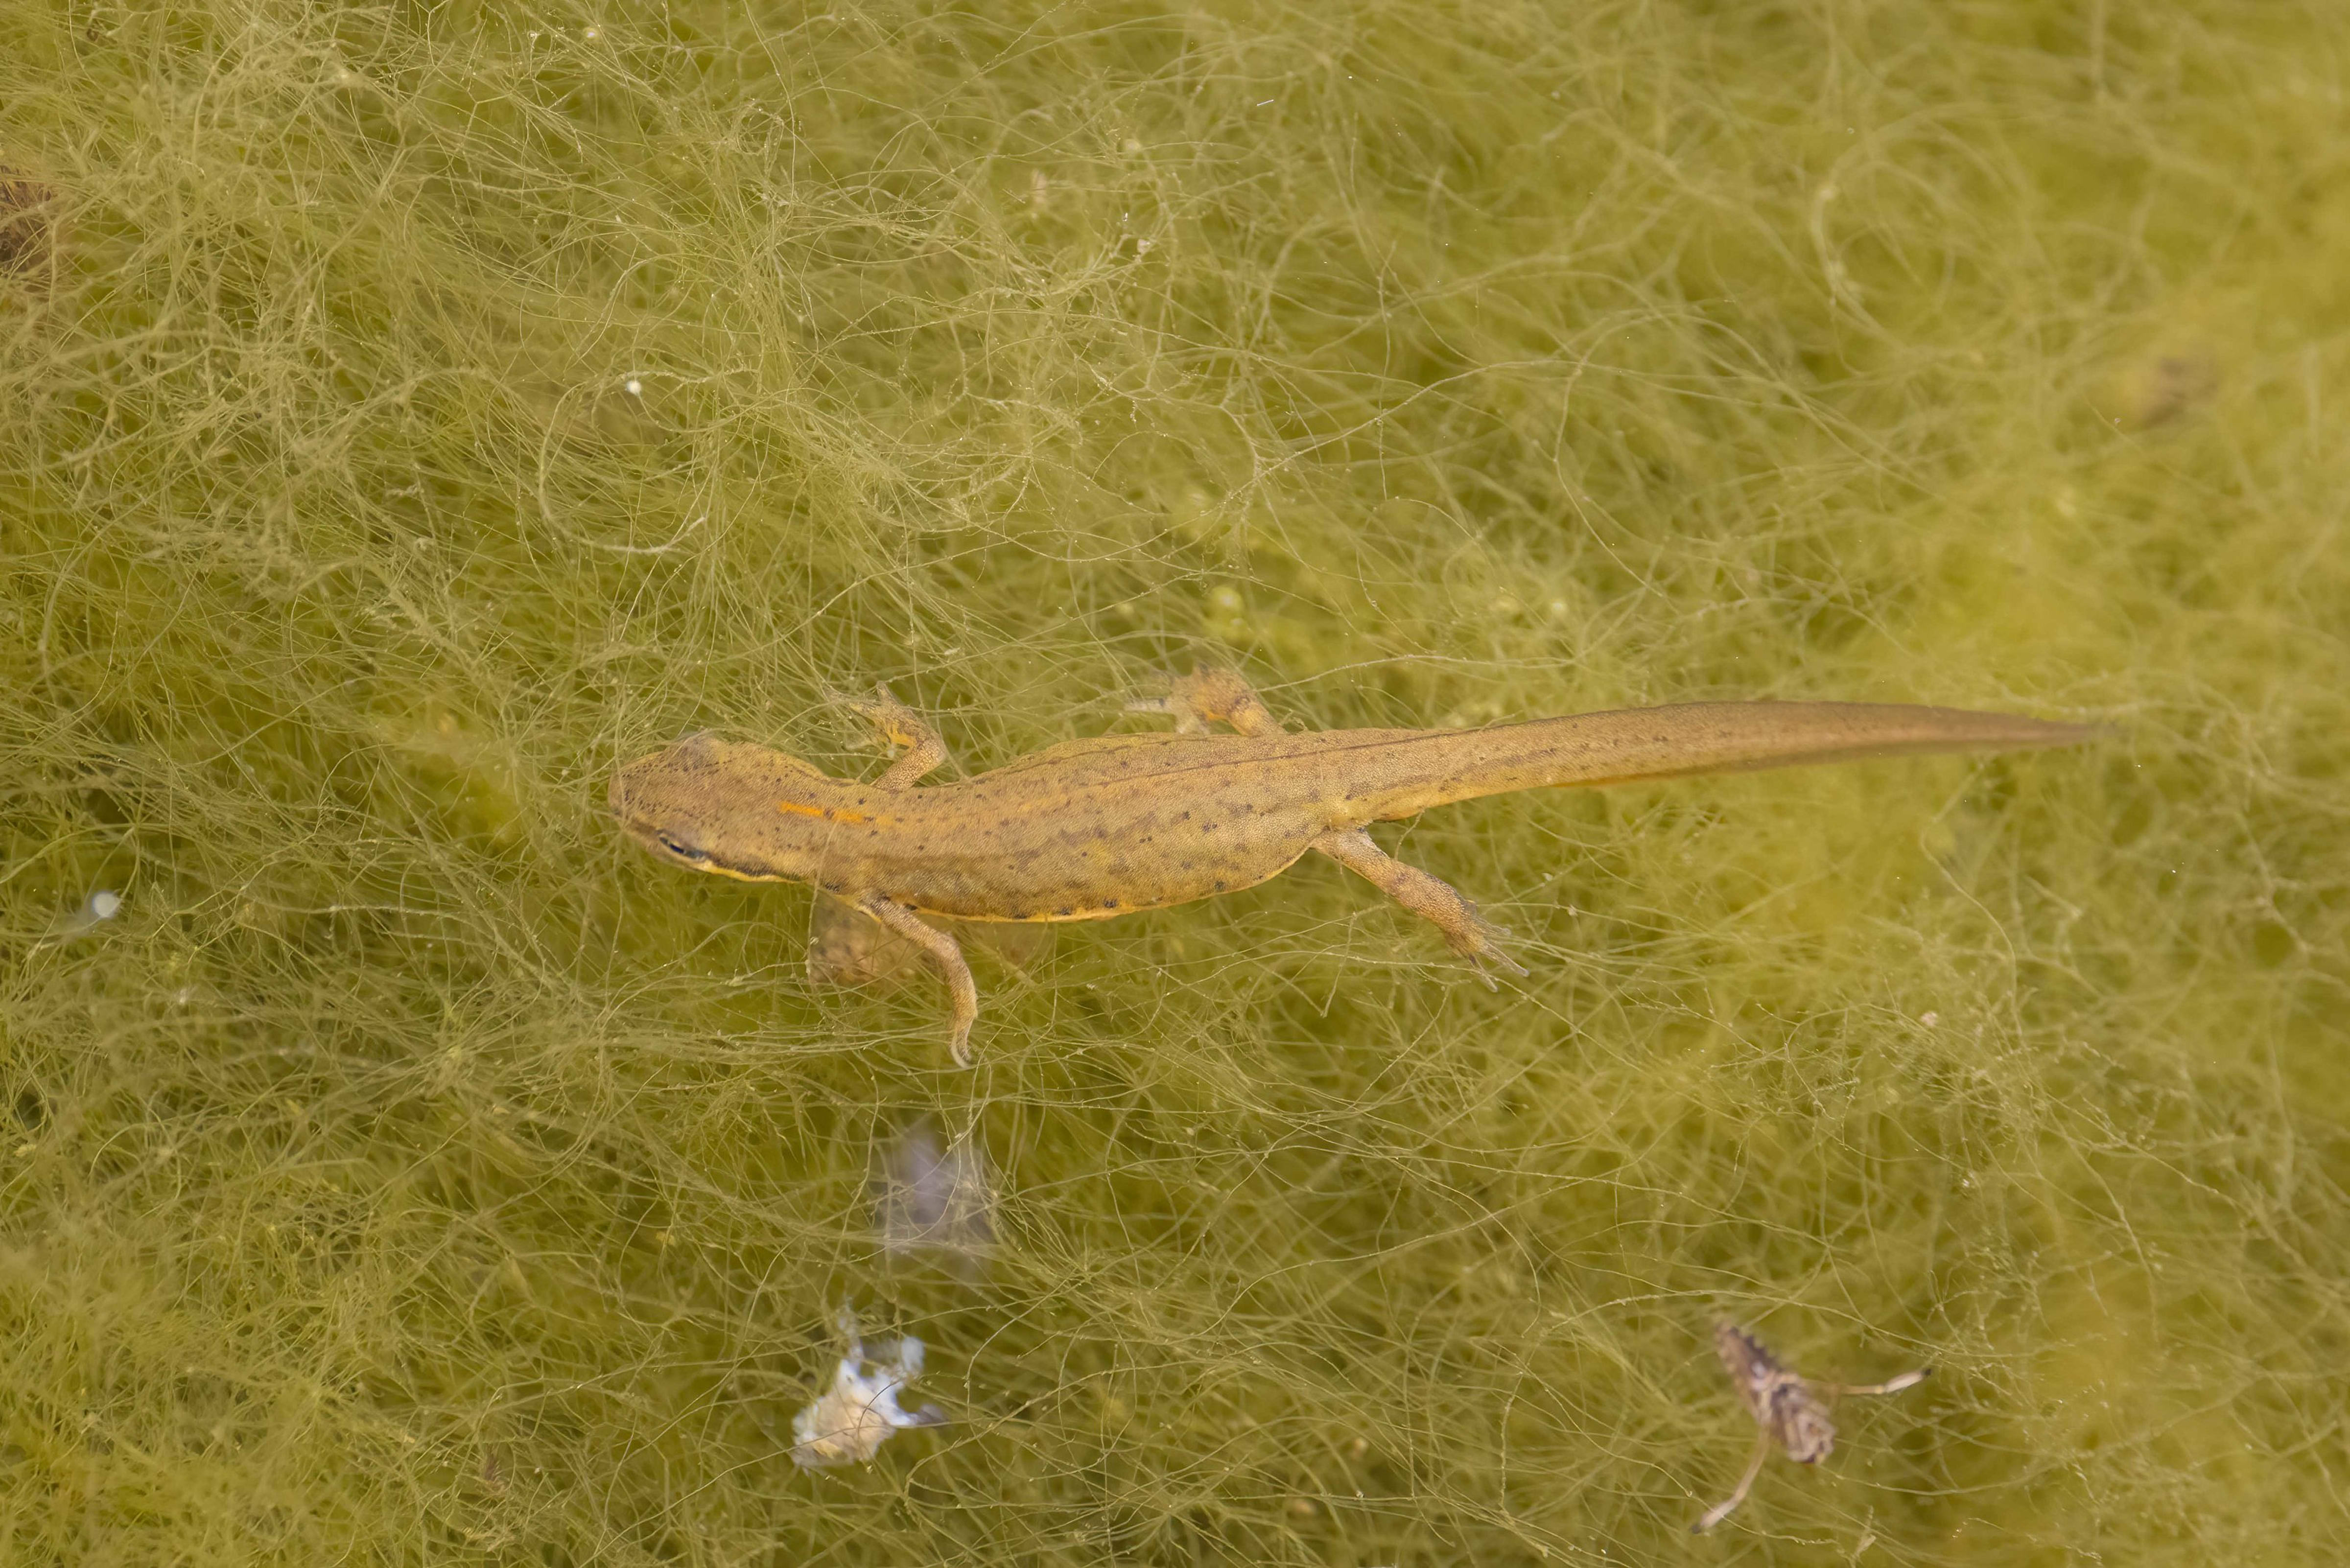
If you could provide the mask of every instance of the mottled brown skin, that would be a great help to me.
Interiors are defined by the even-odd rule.
[[[802,880],[840,898],[932,954],[954,995],[954,1056],[963,1063],[977,993],[954,939],[916,914],[997,922],[1096,919],[1190,901],[1266,881],[1311,849],[1331,856],[1439,926],[1457,952],[1523,972],[1499,950],[1495,932],[1452,888],[1378,851],[1363,827],[1454,801],[1528,788],[1602,784],[1884,755],[2064,745],[2087,738],[2088,728],[2008,715],[1912,706],[1826,703],[1707,703],[1584,715],[1461,731],[1367,729],[1286,734],[1237,675],[1201,670],[1146,708],[1178,717],[1176,734],[1109,736],[1068,742],[969,779],[914,788],[947,754],[925,722],[884,693],[858,709],[906,753],[869,784],[832,778],[785,753],[698,734],[626,766],[612,783],[611,807],[623,826],[657,855],[692,868],[749,880]],[[1206,733],[1211,720],[1237,732]]]

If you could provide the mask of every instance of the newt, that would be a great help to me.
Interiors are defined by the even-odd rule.
[[[2090,738],[2094,727],[2006,714],[1921,706],[1803,701],[1705,702],[1552,718],[1459,730],[1363,729],[1288,732],[1236,673],[1200,669],[1162,699],[1128,706],[1175,716],[1176,732],[1099,736],[1066,742],[972,777],[918,787],[949,755],[935,729],[883,689],[854,707],[900,754],[871,783],[830,777],[808,763],[771,748],[699,733],[622,767],[610,784],[610,808],[626,831],[671,864],[749,881],[803,881],[847,902],[929,953],[951,992],[953,1059],[967,1066],[977,987],[954,935],[926,920],[1043,922],[1101,919],[1191,901],[1266,882],[1312,850],[1337,861],[1431,923],[1492,987],[1491,967],[1526,973],[1501,947],[1503,933],[1447,882],[1388,857],[1366,828],[1451,802],[1531,788],[1599,785],[1891,755],[2064,746]]]

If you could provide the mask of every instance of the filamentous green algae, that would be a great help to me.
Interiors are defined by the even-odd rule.
[[[2312,1563],[2345,1551],[2350,669],[2347,22],[2335,6],[2277,3],[1231,6],[99,7],[0,2],[0,1558],[27,1563]],[[852,772],[879,762],[831,694],[889,680],[975,769],[1117,723],[1121,701],[1198,661],[1240,668],[1292,724],[1444,724],[1722,697],[1929,701],[2106,723],[2097,747],[1500,798],[1435,814],[1386,846],[1477,895],[1533,973],[1489,995],[1409,918],[1311,865],[1263,891],[1064,933],[1021,966],[984,958],[977,1069],[947,1062],[932,987],[818,990],[805,974],[806,893],[674,875],[621,841],[599,804],[613,764],[704,726]],[[1773,1466],[1713,1534],[1687,1532],[1733,1484],[1753,1429],[1710,1349],[1717,1315],[1749,1326],[1793,1366],[1863,1382],[1931,1363],[1923,1386],[1842,1407],[1829,1459]],[[815,1472],[793,1464],[794,1420],[833,1378],[843,1305],[877,1341],[917,1335],[945,1424]],[[984,1253],[929,1256],[878,1231],[875,1176],[914,1127],[990,1177]]]

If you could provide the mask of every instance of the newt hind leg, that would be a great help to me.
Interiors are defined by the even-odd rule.
[[[1498,989],[1487,964],[1521,975],[1529,972],[1501,948],[1503,930],[1479,915],[1474,905],[1442,879],[1398,861],[1380,850],[1363,828],[1329,830],[1315,840],[1312,846],[1371,882],[1407,909],[1435,924],[1454,951],[1470,960],[1489,989]]]
[[[1175,680],[1168,696],[1128,702],[1126,711],[1168,713],[1176,717],[1178,733],[1204,732],[1209,722],[1222,722],[1245,737],[1268,737],[1283,733],[1283,728],[1253,689],[1234,670],[1199,667],[1189,676]]]

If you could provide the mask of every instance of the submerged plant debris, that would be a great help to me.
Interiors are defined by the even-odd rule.
[[[2301,1],[1202,5],[350,6],[0,3],[0,162],[49,186],[30,261],[0,281],[0,1555],[11,1563],[385,1564],[1522,1565],[1685,1561],[2034,1568],[2097,1552],[2137,1568],[2350,1561],[2350,9]],[[889,682],[973,774],[1074,737],[1154,728],[1120,704],[1195,664],[1238,669],[1291,727],[1448,725],[1720,698],[1909,701],[2099,720],[2114,736],[2078,753],[1892,763],[1482,800],[1376,833],[1382,847],[1474,894],[1530,972],[1491,995],[1341,867],[1306,864],[1266,889],[1065,931],[1016,971],[992,956],[980,1065],[945,1065],[935,986],[812,985],[806,889],[678,874],[626,843],[603,807],[614,767],[704,728],[870,778],[880,758],[826,698]],[[1688,1535],[1726,1484],[1721,1386],[1690,1338],[1721,1300],[1824,1346],[1932,1345],[1933,1391],[1853,1413],[1833,1462],[1773,1480],[1732,1542]],[[849,1299],[930,1340],[955,1421],[817,1476],[792,1459],[812,1366],[793,1345]],[[1000,1206],[986,1270],[908,1267],[877,1238],[872,1151],[919,1123],[983,1147]],[[56,940],[95,888],[125,891],[117,918]]]
[[[984,1148],[971,1136],[959,1137],[941,1147],[935,1130],[925,1124],[910,1127],[887,1149],[873,1179],[876,1230],[886,1253],[902,1256],[934,1254],[972,1269],[983,1263],[994,1244],[994,1181]]]
[[[60,194],[53,185],[0,164],[0,281],[42,281],[50,269],[55,257],[59,230],[57,210]]]
[[[1814,1465],[1834,1452],[1836,1433],[1826,1401],[1842,1396],[1893,1394],[1918,1384],[1930,1374],[1929,1367],[1915,1370],[1871,1386],[1820,1384],[1790,1370],[1750,1332],[1724,1319],[1714,1325],[1715,1350],[1742,1402],[1758,1428],[1757,1441],[1744,1472],[1729,1498],[1707,1511],[1692,1528],[1696,1533],[1711,1529],[1741,1505],[1773,1445],[1799,1464]]]

